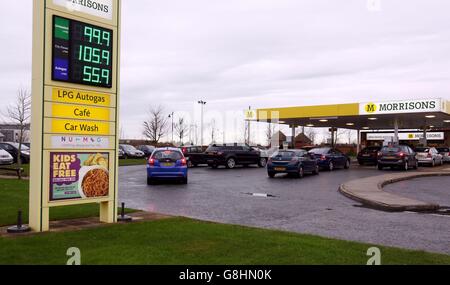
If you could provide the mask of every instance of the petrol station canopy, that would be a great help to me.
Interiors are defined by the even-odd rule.
[[[355,103],[330,105],[307,106],[259,109],[254,111],[249,111],[246,115],[248,120],[263,122],[268,122],[288,125],[292,127],[304,126],[309,127],[331,127],[361,130],[372,130],[393,129],[397,128],[402,129],[423,129],[424,125],[428,129],[435,129],[450,128],[450,101],[441,98],[437,99],[425,99],[396,101]]]

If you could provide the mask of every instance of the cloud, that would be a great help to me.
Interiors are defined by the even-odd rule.
[[[381,11],[369,12],[366,0],[335,1],[331,0],[308,1],[290,0],[176,0],[160,1],[134,0],[123,1],[122,28],[121,97],[121,121],[129,137],[140,137],[142,123],[150,104],[164,104],[168,110],[191,112],[198,119],[196,102],[200,99],[208,101],[207,109],[211,111],[239,111],[249,107],[268,107],[353,102],[375,100],[435,97],[449,98],[450,54],[450,19],[447,14],[450,8],[450,2],[443,0],[439,1],[381,0]],[[7,102],[19,85],[29,84],[31,72],[31,0],[16,3],[11,13],[0,11],[0,41],[9,43],[0,47],[0,100]]]

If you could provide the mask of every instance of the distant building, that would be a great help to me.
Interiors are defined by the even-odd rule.
[[[20,126],[15,124],[0,124],[0,133],[1,133],[0,137],[0,141],[9,142],[17,142],[19,141],[20,131]],[[28,124],[25,129],[23,140],[23,142],[30,142],[30,125]]]
[[[307,136],[303,133],[301,133],[295,137],[295,148],[299,148],[298,149],[302,148],[306,146],[311,146],[312,144],[312,140]]]

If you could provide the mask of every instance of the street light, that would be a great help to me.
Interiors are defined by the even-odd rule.
[[[201,100],[197,102],[199,103],[198,104],[202,105],[201,106],[201,145],[203,148],[203,128],[204,130],[203,125],[203,113],[204,105],[205,105],[208,103],[202,100]]]
[[[172,130],[171,133],[172,131],[171,137],[172,135],[172,139],[171,141],[173,144],[174,140],[174,112],[173,112],[167,117],[171,118],[172,122],[171,121],[172,125],[171,126]]]

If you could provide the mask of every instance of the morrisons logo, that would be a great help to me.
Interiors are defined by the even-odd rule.
[[[365,108],[366,112],[369,113],[373,113],[377,111],[377,105],[373,103],[370,103],[366,105]]]
[[[380,112],[395,111],[420,111],[424,110],[435,109],[436,107],[436,102],[434,101],[424,101],[420,102],[414,102],[392,103],[384,103],[380,104],[379,110]]]
[[[97,10],[106,13],[108,13],[110,8],[109,7],[108,5],[104,4],[91,0],[69,0],[74,4],[75,4],[83,6],[87,8]]]

